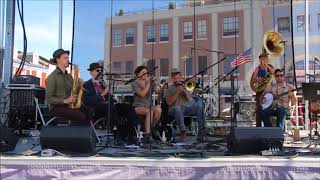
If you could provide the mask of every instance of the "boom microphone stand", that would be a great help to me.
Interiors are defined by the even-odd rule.
[[[210,89],[214,87],[218,84],[220,84],[220,82],[224,81],[230,74],[231,76],[231,87],[232,91],[231,100],[232,101],[231,104],[231,108],[230,107],[231,113],[231,128],[233,128],[237,126],[237,122],[234,114],[234,110],[231,109],[235,106],[234,105],[234,78],[233,74],[238,68],[238,66],[234,68],[223,77],[224,78],[218,79],[218,81],[213,86],[208,89]]]
[[[201,87],[203,91],[204,85],[203,81],[204,77],[204,74],[207,70],[220,63],[220,62],[225,60],[226,59],[225,57],[221,59],[209,66],[196,74],[191,77],[186,79],[184,82],[186,82],[190,80],[191,79],[192,79],[198,75],[201,75]],[[202,93],[202,111],[204,119],[205,117],[205,113],[204,100],[203,102],[204,98],[204,93]],[[202,152],[201,153],[202,155]]]
[[[114,90],[114,85],[115,81],[118,81],[115,79],[113,79],[113,76],[118,75],[127,75],[132,73],[103,73],[103,76],[107,76],[109,92],[108,95],[108,109],[107,126],[107,140],[106,147],[111,147],[110,142],[110,132],[111,110],[111,106],[115,105],[114,104],[113,98]],[[103,121],[103,127],[105,130],[106,126],[106,123],[107,122]]]
[[[191,50],[195,50],[204,51],[217,53],[218,59],[222,58],[221,57],[221,54],[223,58],[224,53],[221,51],[217,51],[204,48],[193,48],[192,46]],[[219,98],[218,103],[218,117],[220,117],[221,113],[220,107],[221,109],[220,96],[221,92],[220,87],[220,82],[218,85],[218,94]],[[220,61],[218,61],[218,74],[219,76],[217,78],[221,77],[220,76]],[[202,79],[203,81],[203,76]],[[203,82],[202,83],[203,85]],[[202,88],[203,90],[203,87]]]

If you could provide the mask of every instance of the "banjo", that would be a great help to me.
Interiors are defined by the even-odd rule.
[[[264,97],[263,95],[263,100],[261,105],[263,110],[264,110],[270,107],[270,106],[272,107],[276,107],[276,105],[274,101],[279,98],[286,95],[291,91],[291,92],[296,91],[302,89],[302,87],[294,89],[293,89],[289,91],[281,93],[282,94],[274,95],[270,92],[265,93]]]

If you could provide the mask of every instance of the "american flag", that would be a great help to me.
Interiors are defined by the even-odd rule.
[[[250,47],[249,49],[239,54],[231,63],[231,67],[234,68],[243,64],[251,61],[251,58],[252,52]]]

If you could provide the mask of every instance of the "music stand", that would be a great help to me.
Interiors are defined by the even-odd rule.
[[[303,95],[305,100],[316,100],[320,99],[320,83],[303,83],[302,85]],[[316,118],[316,128],[315,135],[319,136],[317,129],[317,116]],[[312,138],[312,128],[310,128],[310,138]],[[311,123],[310,121],[310,125],[311,127]]]

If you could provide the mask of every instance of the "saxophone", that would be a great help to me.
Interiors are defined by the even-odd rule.
[[[69,108],[74,109],[78,109],[80,108],[82,103],[83,89],[83,82],[80,78],[80,71],[78,66],[76,65],[74,65],[74,68],[73,68],[71,73],[73,78],[73,84],[71,94],[71,96],[77,96],[76,102],[69,104]]]

